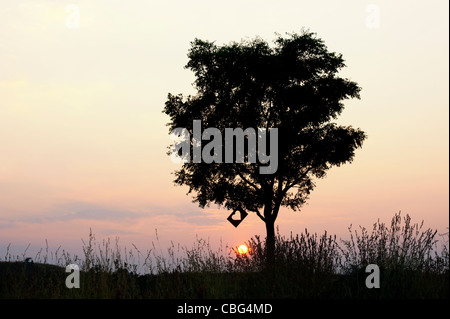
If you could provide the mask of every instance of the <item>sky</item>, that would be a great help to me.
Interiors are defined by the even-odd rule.
[[[308,29],[324,41],[330,51],[342,53],[347,65],[339,74],[356,82],[362,87],[360,100],[347,100],[338,123],[361,128],[369,136],[351,163],[330,169],[326,178],[318,180],[308,202],[299,213],[282,208],[277,221],[280,233],[286,235],[305,231],[334,234],[341,238],[347,237],[349,225],[369,227],[378,220],[388,224],[395,213],[409,214],[414,222],[424,221],[424,226],[446,233],[449,226],[449,5],[447,0],[415,1],[347,0],[333,1],[250,1],[38,0],[0,0],[0,259],[7,250],[20,255],[30,243],[30,251],[45,247],[46,240],[51,249],[60,246],[78,254],[91,229],[97,239],[118,237],[122,245],[147,250],[157,239],[163,248],[172,242],[190,247],[198,238],[208,239],[213,246],[221,243],[235,247],[256,235],[265,236],[264,224],[252,213],[236,229],[225,219],[230,212],[215,206],[201,210],[186,193],[188,188],[173,185],[173,172],[181,166],[172,162],[166,153],[170,143],[167,116],[162,112],[168,93],[195,94],[193,73],[185,68],[190,42],[198,38],[222,44],[259,37],[271,42],[276,36]]]

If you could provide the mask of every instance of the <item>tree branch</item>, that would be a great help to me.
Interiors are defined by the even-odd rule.
[[[265,219],[258,210],[249,210],[255,212],[260,219],[265,222]]]
[[[239,172],[237,172],[240,178],[245,182],[251,186],[257,191],[261,191],[260,190],[256,185],[256,184],[253,183],[244,177],[241,172],[237,171]]]
[[[296,179],[291,183],[287,183],[285,188],[282,190],[283,196],[285,195],[288,190],[296,184],[300,182],[303,178],[305,178],[310,171],[311,171],[312,167],[311,167],[307,169],[305,173],[300,176],[300,177]]]
[[[258,210],[248,209],[248,210],[256,213],[259,218],[265,222],[265,218],[262,216]],[[243,212],[245,212],[245,210],[240,206],[236,209],[242,213]]]

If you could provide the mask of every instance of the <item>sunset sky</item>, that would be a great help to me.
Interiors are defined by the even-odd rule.
[[[362,149],[358,149],[353,163],[331,169],[325,179],[319,180],[306,206],[299,213],[283,209],[276,221],[281,233],[287,235],[304,231],[335,234],[345,238],[349,224],[371,227],[376,221],[389,222],[395,213],[410,214],[413,220],[445,233],[449,225],[449,2],[445,0],[417,1],[345,0],[339,1],[259,1],[29,0],[0,0],[0,259],[9,243],[13,252],[20,253],[30,242],[32,249],[44,248],[46,239],[51,247],[63,247],[76,253],[91,229],[98,239],[118,236],[122,245],[128,246],[132,243],[144,251],[155,241],[155,228],[163,246],[171,241],[190,247],[197,237],[236,246],[256,234],[265,235],[264,224],[252,213],[236,229],[226,219],[228,212],[215,206],[202,210],[186,194],[187,188],[174,186],[172,172],[181,166],[171,162],[166,153],[169,143],[168,117],[162,112],[168,93],[195,94],[193,74],[184,68],[190,43],[196,38],[213,41],[219,45],[259,36],[268,41],[275,39],[276,33],[299,32],[306,27],[324,41],[330,51],[342,53],[347,65],[340,74],[362,86],[361,99],[348,101],[339,123],[361,128],[369,135]]]

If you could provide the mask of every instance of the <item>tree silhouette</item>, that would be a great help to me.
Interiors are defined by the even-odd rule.
[[[356,148],[361,147],[366,136],[363,131],[347,126],[342,126],[332,122],[344,110],[343,99],[359,98],[360,87],[354,82],[337,76],[338,71],[345,66],[342,55],[328,51],[323,41],[307,30],[300,33],[289,34],[285,37],[277,36],[273,46],[259,38],[218,46],[213,42],[196,39],[191,43],[186,67],[194,72],[196,79],[194,83],[198,93],[194,96],[173,95],[169,93],[163,112],[170,116],[170,131],[181,126],[193,134],[193,120],[201,120],[204,127],[216,127],[222,132],[227,128],[278,128],[278,167],[274,174],[261,174],[259,168],[265,165],[260,163],[195,163],[191,160],[184,163],[181,169],[175,172],[174,183],[189,186],[188,194],[194,192],[194,200],[203,208],[211,203],[219,204],[232,211],[255,213],[266,224],[266,250],[268,261],[273,261],[275,240],[275,221],[282,205],[295,211],[300,209],[315,186],[313,178],[324,178],[328,169],[352,161]]]

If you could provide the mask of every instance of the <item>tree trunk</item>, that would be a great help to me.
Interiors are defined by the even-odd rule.
[[[275,220],[271,218],[267,218],[265,221],[266,227],[266,234],[267,232],[266,239],[265,249],[266,251],[266,262],[268,267],[272,266],[274,264],[275,258],[275,229],[274,224],[275,226]]]

